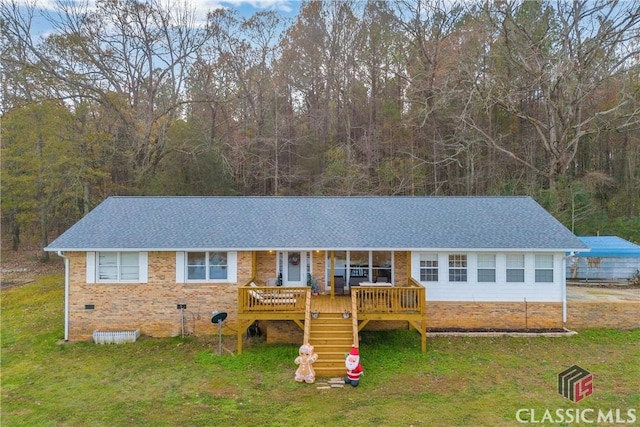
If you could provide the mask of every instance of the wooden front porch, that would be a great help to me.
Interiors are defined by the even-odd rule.
[[[320,360],[325,360],[327,365],[315,370],[321,375],[333,375],[344,370],[344,354],[349,352],[351,345],[359,346],[359,332],[371,321],[405,321],[421,335],[422,351],[426,353],[426,289],[411,278],[406,286],[379,287],[375,286],[354,286],[351,290],[351,295],[324,295],[312,296],[310,287],[287,287],[257,286],[252,280],[238,288],[238,353],[242,352],[243,336],[247,328],[255,321],[272,320],[288,320],[293,322],[304,331],[303,343],[310,343],[315,346]]]

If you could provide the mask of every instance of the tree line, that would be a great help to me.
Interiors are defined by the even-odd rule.
[[[292,20],[268,10],[246,17],[231,9],[217,9],[201,17],[188,2],[174,5],[158,0],[101,0],[92,5],[60,1],[52,12],[9,0],[0,5],[2,96],[2,223],[17,249],[22,236],[36,236],[43,245],[110,195],[531,195],[577,234],[611,233],[640,242],[640,3],[622,1],[533,1],[453,2],[448,0],[340,1],[305,1]],[[52,31],[38,35],[37,22],[45,19]]]

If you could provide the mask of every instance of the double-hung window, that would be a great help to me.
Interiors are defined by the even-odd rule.
[[[95,278],[97,282],[137,282],[146,281],[141,276],[141,267],[147,267],[141,265],[141,252],[98,252],[94,271],[93,268],[93,262],[91,258],[95,259],[95,253],[91,252],[86,254],[88,258],[87,283],[93,283]]]
[[[535,283],[549,283],[553,282],[553,255],[549,254],[540,254],[535,256]]]
[[[496,256],[493,254],[478,254],[477,259],[477,282],[496,282]]]
[[[467,282],[467,255],[461,254],[450,254],[449,257],[449,282]]]
[[[187,280],[217,281],[216,280],[224,281],[228,279],[228,257],[227,252],[213,251],[209,252],[189,252],[187,255]]]
[[[524,254],[507,254],[506,259],[506,281],[509,282],[523,283],[525,275],[524,272],[525,271],[524,266]]]
[[[420,254],[420,281],[425,282],[438,282],[438,254]]]

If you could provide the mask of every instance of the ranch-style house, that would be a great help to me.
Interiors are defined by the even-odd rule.
[[[47,247],[65,260],[65,340],[89,340],[95,331],[139,331],[146,336],[214,335],[220,326],[225,334],[236,333],[240,353],[248,326],[258,324],[268,342],[312,343],[320,357],[315,367],[320,376],[342,371],[344,355],[353,344],[358,345],[358,333],[363,329],[410,327],[416,330],[426,352],[426,331],[437,329],[561,329],[566,321],[566,257],[589,248],[530,197],[109,197]],[[212,311],[225,312],[228,316],[222,324],[212,324]]]

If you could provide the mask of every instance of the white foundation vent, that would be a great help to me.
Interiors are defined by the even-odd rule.
[[[140,330],[136,329],[135,331],[101,331],[95,330],[93,333],[93,337],[94,343],[99,344],[115,344],[132,343],[136,342],[140,335]]]

